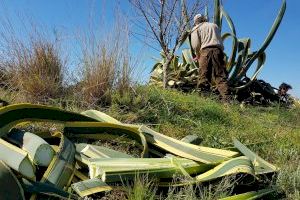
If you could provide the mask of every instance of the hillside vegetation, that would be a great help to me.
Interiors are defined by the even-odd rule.
[[[149,87],[140,87],[136,93],[138,94],[135,98],[125,97],[116,97],[113,106],[109,108],[107,112],[120,120],[135,123],[143,123],[151,125],[160,132],[176,138],[181,138],[186,135],[193,134],[199,135],[203,140],[202,145],[220,148],[232,147],[232,136],[237,138],[266,160],[281,168],[281,169],[275,184],[285,193],[288,199],[300,199],[300,112],[300,107],[295,106],[294,108],[288,109],[277,106],[273,107],[254,107],[250,106],[242,107],[238,104],[234,105],[224,105],[220,103],[212,97],[202,97],[197,94],[185,94],[175,91],[167,91]]]
[[[10,25],[10,19],[2,21],[0,28],[0,43],[1,47],[0,54],[0,105],[19,103],[33,103],[50,105],[78,112],[89,109],[100,110],[125,123],[143,124],[147,125],[161,133],[179,139],[189,135],[198,135],[202,140],[201,145],[225,149],[233,147],[232,138],[236,138],[266,160],[280,168],[277,178],[268,184],[278,187],[278,194],[275,199],[300,200],[300,105],[289,109],[275,105],[271,107],[264,107],[242,106],[238,103],[229,104],[225,105],[219,102],[215,96],[202,96],[197,93],[182,93],[175,90],[164,90],[151,86],[139,86],[135,84],[135,76],[139,76],[140,56],[131,55],[129,46],[130,42],[129,25],[125,18],[117,15],[114,24],[109,23],[109,29],[105,28],[103,23],[94,23],[102,25],[74,36],[74,41],[67,40],[64,34],[57,35],[41,28],[28,25],[28,30],[19,34],[17,29]],[[232,186],[229,180],[223,180],[219,185],[200,185],[196,187],[191,187],[175,189],[170,188],[166,194],[161,194],[152,182],[146,178],[136,180],[132,187],[128,187],[126,191],[119,191],[106,194],[102,199],[130,199],[135,200],[148,199],[188,200],[199,199],[217,199],[228,195],[228,188]],[[118,140],[109,142],[98,141],[99,145],[108,145],[112,148],[132,154],[137,154],[134,144]],[[49,128],[47,124],[37,128]],[[73,49],[79,50],[73,56]],[[70,57],[79,58],[75,62]]]
[[[111,103],[108,107],[83,106],[74,100],[54,100],[47,103],[62,107],[69,110],[79,111],[92,108],[100,110],[124,122],[131,123],[141,123],[149,125],[158,131],[169,136],[180,139],[187,135],[194,134],[200,136],[203,140],[201,145],[206,146],[220,148],[229,148],[233,146],[232,139],[234,137],[238,139],[262,157],[281,169],[276,180],[272,184],[277,185],[282,193],[289,199],[300,199],[300,107],[295,106],[294,108],[288,109],[277,106],[269,107],[240,106],[238,103],[230,105],[226,105],[222,104],[212,96],[210,97],[203,97],[198,94],[186,94],[171,90],[163,90],[158,88],[145,86],[141,86],[136,88],[133,92],[113,93],[111,97]],[[146,193],[141,192],[142,188],[136,188],[131,191],[134,194],[132,199],[141,199],[146,198]],[[186,191],[182,194],[187,199],[192,199],[197,197],[188,196],[193,193]],[[176,195],[171,198],[176,200]]]

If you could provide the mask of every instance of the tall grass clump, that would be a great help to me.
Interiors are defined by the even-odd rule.
[[[129,37],[129,33],[127,23],[119,17],[116,17],[115,24],[110,30],[104,33],[97,32],[97,28],[89,30],[89,32],[85,34],[82,40],[81,50],[82,52],[82,61],[79,66],[79,70],[81,75],[81,79],[77,87],[79,96],[84,101],[91,106],[96,105],[111,105],[111,96],[113,92],[116,92],[122,94],[129,91],[131,84],[131,75],[133,67],[128,47]]]
[[[53,99],[61,97],[62,91],[63,74],[62,72],[63,64],[59,56],[59,54],[54,44],[50,42],[46,41],[33,41],[30,50],[26,52],[26,49],[21,50],[20,54],[24,56],[19,59],[19,65],[15,66],[16,70],[16,76],[14,76],[14,80],[18,88],[26,95],[27,99],[34,102],[37,101],[44,101],[49,99],[49,98]]]
[[[49,99],[61,97],[62,92],[63,74],[64,62],[60,54],[58,40],[51,40],[49,36],[43,33],[38,32],[36,26],[31,28],[28,33],[25,31],[21,34],[15,32],[13,26],[10,25],[10,22],[3,22],[1,29],[1,35],[2,37],[0,41],[1,46],[0,61],[0,65],[5,73],[5,79],[1,81],[11,90],[18,91],[18,94],[22,97],[19,101],[34,102],[44,102]]]

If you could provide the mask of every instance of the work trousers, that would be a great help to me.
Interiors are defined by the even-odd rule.
[[[198,88],[201,90],[210,90],[213,84],[214,85],[215,84],[222,98],[227,98],[227,97],[229,93],[229,89],[227,83],[227,72],[225,66],[224,58],[224,54],[222,50],[216,47],[209,47],[201,50],[199,59],[198,60],[200,66],[199,69],[199,75]]]

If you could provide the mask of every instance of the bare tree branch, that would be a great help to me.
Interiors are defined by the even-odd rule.
[[[196,13],[203,9],[206,4],[209,0],[188,0],[188,4],[185,0],[128,0],[133,6],[142,18],[143,23],[135,22],[133,23],[141,30],[147,32],[144,34],[139,33],[135,35],[147,37],[153,40],[157,44],[161,47],[163,51],[166,58],[166,61],[163,66],[163,78],[164,88],[167,84],[167,72],[170,64],[175,55],[175,51],[177,50],[187,37],[188,32],[191,27],[191,21]],[[147,24],[148,29],[142,24]],[[149,37],[149,31],[153,35]]]
[[[169,14],[169,18],[166,19],[166,24],[164,32],[163,30],[164,34],[166,34],[167,31],[170,24],[172,20],[172,18],[174,14],[177,2],[179,1],[177,0],[175,0],[171,9],[171,12]]]
[[[152,45],[147,42],[148,41],[142,40],[134,34],[131,34],[134,38],[143,43],[147,46],[154,50],[158,52],[162,51],[160,50],[153,45]]]

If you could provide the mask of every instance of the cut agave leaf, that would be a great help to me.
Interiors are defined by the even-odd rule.
[[[119,140],[128,142],[132,142],[132,139],[128,138],[131,136],[126,135],[121,133],[117,135],[117,134],[102,133],[96,134],[98,133],[85,134],[87,133],[82,134],[78,133],[75,134],[71,133],[65,133],[71,138],[81,138],[95,140],[111,140],[109,141],[115,140]],[[138,142],[134,144],[136,145],[141,149],[145,148]],[[133,138],[132,136],[131,138]]]
[[[87,177],[87,176],[76,169],[74,175],[79,178],[79,179],[83,181],[88,180],[90,179]]]
[[[272,173],[278,171],[278,170],[275,166],[270,163],[269,163],[263,159],[253,152],[240,142],[236,139],[233,139],[234,145],[240,152],[251,160],[254,166],[255,172],[255,174],[259,174]]]
[[[147,157],[145,153],[146,151],[148,154],[147,142],[170,153],[186,158],[205,163],[218,163],[227,159],[237,156],[238,152],[231,151],[205,147],[201,147],[196,145],[190,144],[177,140],[154,131],[146,126],[133,125],[121,124],[116,124],[101,122],[69,122],[71,123],[66,123],[64,131],[68,137],[76,137],[77,133],[81,135],[94,133],[95,134],[103,133],[107,133],[119,135],[125,134],[130,136],[134,139],[139,141],[144,147],[142,157]]]
[[[23,178],[22,186],[26,192],[37,194],[40,194],[49,196],[58,197],[61,199],[75,199],[71,197],[75,195],[73,195],[63,190],[58,188],[55,186],[51,184],[44,183],[31,181],[24,179]]]
[[[96,120],[87,116],[77,113],[66,111],[58,108],[46,106],[39,105],[25,104],[14,104],[16,105],[11,105],[1,108],[0,109],[0,137],[8,133],[10,129],[19,123],[27,121],[56,121],[60,122],[75,121],[96,121]]]
[[[10,169],[4,162],[0,160],[0,195],[1,199],[8,199],[21,200],[25,200],[25,198],[23,188],[22,188],[20,183],[14,174]],[[1,154],[3,153],[1,150]]]
[[[43,182],[55,185],[58,188],[62,189],[66,186],[67,186],[74,173],[75,167],[75,148],[72,142],[61,133],[57,132],[55,136],[62,138],[59,145],[59,149],[57,153],[54,157],[43,176],[41,180],[41,182]]]
[[[104,147],[95,145],[93,145],[81,143],[79,144],[75,144],[76,148],[76,152],[82,153],[83,154],[91,159],[96,158],[129,158],[133,157],[127,154]]]
[[[196,177],[196,180],[201,182],[213,180],[222,177],[241,173],[253,175],[254,177],[254,170],[253,166],[251,162],[247,157],[243,156],[235,158],[224,162],[220,164],[214,168]]]
[[[125,181],[123,180],[129,179],[133,180],[137,174],[144,174],[150,177],[161,178],[172,178],[176,174],[182,174],[187,173],[192,175],[204,172],[214,167],[215,165],[204,164],[183,158],[174,157],[170,157],[166,158],[110,158],[94,159],[90,162],[89,166],[90,178],[101,177],[103,181],[108,182]]]
[[[76,137],[77,133],[84,137],[84,134],[96,134],[107,133],[120,136],[121,135],[125,135],[137,141],[142,145],[143,145],[143,150],[141,156],[144,157],[148,157],[148,146],[144,135],[140,132],[138,128],[134,126],[128,126],[121,124],[116,124],[104,122],[71,122],[65,124],[64,133],[69,137]]]
[[[245,193],[232,196],[220,199],[218,200],[253,200],[258,199],[266,195],[276,192],[276,190],[272,188],[268,189],[266,189],[255,191],[247,192]]]
[[[82,114],[89,117],[94,119],[100,122],[106,122],[118,124],[121,124],[121,122],[117,120],[102,112],[95,110],[88,110],[81,113]]]
[[[181,141],[175,139],[164,135],[157,132],[145,126],[140,126],[140,131],[143,132],[146,138],[147,142],[170,153],[186,158],[208,164],[214,163],[218,163],[238,155],[238,152],[213,148],[204,147],[191,144]]]
[[[35,168],[28,156],[27,152],[9,143],[2,139],[0,139],[0,160],[4,161],[9,167],[15,170],[25,177],[32,180],[35,180]]]
[[[182,186],[200,183],[201,182],[211,181],[220,178],[231,175],[241,174],[249,174],[255,176],[253,166],[251,162],[247,157],[243,156],[235,158],[234,158],[227,161],[223,162],[212,169],[209,170],[195,177],[192,181],[190,180],[186,182],[176,183],[166,183],[164,182],[160,183],[160,186],[165,187],[174,186],[174,187],[178,186]]]
[[[78,152],[75,153],[75,158],[77,162],[80,166],[87,166],[89,164],[89,160],[90,158],[86,156],[85,155]]]
[[[108,185],[100,179],[96,178],[92,178],[94,179],[91,179],[75,183],[71,185],[72,189],[81,197],[84,197],[93,194],[106,191],[109,191],[113,189],[112,187]]]
[[[45,140],[38,136],[32,133],[23,131],[17,129],[13,129],[7,136],[7,140],[17,145],[21,148],[28,153],[29,157],[32,161],[34,163],[37,165],[42,166],[48,166],[53,158],[53,157],[55,153],[53,149]]]

